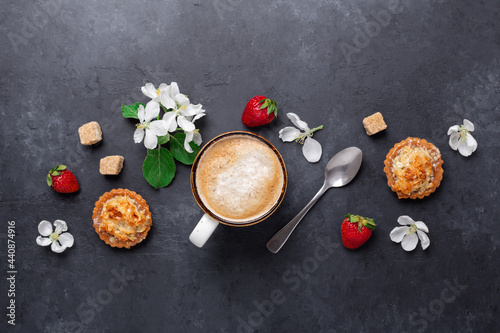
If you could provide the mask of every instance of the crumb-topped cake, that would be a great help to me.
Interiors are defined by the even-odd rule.
[[[416,199],[417,198],[421,199],[435,191],[439,186],[443,176],[442,160],[440,152],[438,148],[424,139],[409,137],[408,138],[396,144],[389,152],[386,157],[384,170],[388,179],[388,185],[393,191],[397,193],[399,199],[406,198]]]
[[[93,225],[100,238],[112,247],[120,247],[130,248],[145,239],[152,224],[151,214],[148,206],[143,198],[138,194],[132,191],[125,189],[115,189],[108,192],[104,193],[96,203],[93,213]]]

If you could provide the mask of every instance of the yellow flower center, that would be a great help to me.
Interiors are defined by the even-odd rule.
[[[460,131],[460,136],[459,141],[461,141],[462,142],[467,140],[467,134],[470,132],[463,126],[465,125],[462,125],[459,131]]]
[[[54,232],[50,234],[49,239],[53,242],[57,241],[58,239],[59,234],[55,232]]]

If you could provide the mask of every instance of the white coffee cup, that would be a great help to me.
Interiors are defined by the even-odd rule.
[[[191,174],[191,186],[194,197],[198,204],[205,213],[192,232],[188,239],[195,245],[201,248],[206,242],[220,223],[231,226],[242,227],[256,224],[264,220],[274,213],[284,198],[287,186],[287,174],[285,164],[277,149],[267,140],[262,137],[250,132],[240,131],[234,131],[221,134],[210,141],[201,149],[193,164]]]

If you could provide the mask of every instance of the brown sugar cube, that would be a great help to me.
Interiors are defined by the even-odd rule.
[[[114,155],[112,156],[108,156],[100,160],[100,173],[103,175],[118,175],[121,171],[123,167],[124,159],[124,157],[119,155]]]
[[[91,145],[96,143],[102,140],[102,133],[100,125],[95,121],[92,121],[81,126],[78,130],[79,135],[81,143],[84,145]]]
[[[363,119],[363,124],[365,128],[367,135],[372,135],[386,129],[387,127],[386,122],[385,124],[382,114],[379,112],[374,113],[374,114]]]

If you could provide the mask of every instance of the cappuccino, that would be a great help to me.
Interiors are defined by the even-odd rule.
[[[285,177],[283,168],[277,155],[268,145],[257,138],[246,135],[234,135],[214,141],[203,153],[198,163],[195,178],[195,183],[198,195],[206,208],[221,218],[237,223],[242,223],[260,218],[270,211],[279,200],[284,186]]]

